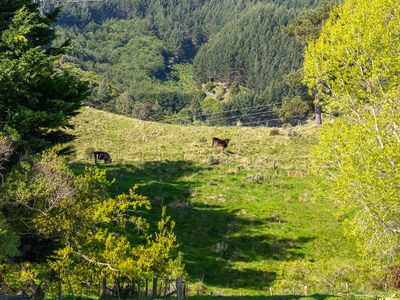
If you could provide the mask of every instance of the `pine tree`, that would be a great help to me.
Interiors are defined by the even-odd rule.
[[[73,77],[56,65],[57,60],[64,49],[52,47],[50,43],[55,38],[54,31],[50,26],[56,17],[55,13],[43,16],[39,14],[37,6],[31,0],[17,1],[0,0],[1,13],[0,21],[0,131],[13,130],[17,131],[19,138],[15,145],[16,152],[28,151],[35,152],[40,151],[56,143],[64,142],[72,138],[61,129],[69,127],[69,119],[77,113],[82,101],[88,94],[86,85]]]

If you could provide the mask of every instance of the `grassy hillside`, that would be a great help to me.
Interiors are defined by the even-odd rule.
[[[169,125],[140,121],[92,109],[85,108],[79,116],[74,119],[77,151],[72,165],[78,172],[87,164],[93,165],[93,160],[88,158],[87,153],[91,149],[108,151],[114,160],[112,164],[98,166],[107,169],[109,176],[117,178],[113,193],[125,191],[134,184],[140,185],[139,192],[150,197],[155,208],[166,207],[177,223],[176,231],[184,257],[187,271],[192,282],[192,292],[196,294],[211,293],[215,295],[264,295],[272,292],[278,294],[302,293],[305,285],[309,286],[310,292],[331,293],[346,291],[346,282],[352,291],[360,290],[366,283],[352,244],[343,237],[339,220],[333,217],[330,205],[315,197],[312,184],[316,179],[309,174],[309,151],[318,130],[312,125],[302,126],[294,129],[302,136],[288,136],[289,129],[279,129],[279,135],[271,135],[272,128],[226,127],[204,127]],[[211,140],[213,136],[231,139],[228,154],[221,153],[211,148]]]

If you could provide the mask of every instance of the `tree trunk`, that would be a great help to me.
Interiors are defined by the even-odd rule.
[[[182,284],[182,278],[180,277],[178,277],[176,281],[177,295],[177,299],[179,300],[183,300],[182,291],[183,293]]]
[[[152,299],[158,298],[157,297],[157,279],[153,279],[153,286],[152,295]]]
[[[321,108],[320,101],[318,93],[316,93],[315,96],[315,117],[316,117],[315,121],[317,125],[321,125],[322,123],[322,112]]]

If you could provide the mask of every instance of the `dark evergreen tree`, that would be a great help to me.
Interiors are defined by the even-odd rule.
[[[38,234],[28,225],[28,220],[33,210],[23,211],[18,188],[31,181],[31,176],[17,181],[19,174],[30,168],[30,160],[43,150],[57,143],[68,141],[73,137],[65,133],[64,129],[70,126],[69,119],[77,113],[82,101],[87,95],[87,85],[83,83],[62,69],[59,63],[60,54],[64,51],[64,47],[52,47],[51,43],[55,36],[54,29],[50,26],[55,20],[58,11],[51,12],[45,15],[40,15],[38,5],[31,0],[0,0],[0,192],[0,261],[8,260],[13,256],[26,254],[26,249],[30,249],[29,256],[20,258],[35,261],[38,257],[42,259],[51,252],[53,243],[48,240],[38,238]],[[54,178],[56,172],[53,168],[48,174]],[[24,249],[18,248],[20,239]],[[22,159],[23,163],[19,164]]]
[[[87,95],[87,86],[60,68],[54,65],[63,49],[50,47],[50,43],[54,37],[54,31],[50,26],[57,15],[51,14],[43,16],[39,15],[38,8],[31,0],[17,1],[0,0],[0,7],[2,8],[0,33],[1,37],[0,44],[0,131],[13,130],[17,131],[20,140],[16,143],[17,151],[30,151],[35,152],[40,151],[56,143],[68,141],[71,137],[61,129],[69,127],[69,119],[77,113],[82,101]],[[2,10],[7,8],[7,14]]]
[[[333,7],[342,2],[341,0],[325,0],[319,4],[317,8],[306,10],[301,14],[284,29],[284,32],[289,36],[295,38],[299,43],[306,44],[311,41],[318,39],[324,21],[327,20]],[[303,79],[303,69],[299,69],[287,75],[286,82],[291,90],[291,96],[286,98],[284,104],[280,110],[280,114],[285,120],[289,114],[302,114],[305,116],[306,111],[304,102],[309,103],[309,107],[314,106],[316,123],[320,125],[322,122],[322,112],[318,93],[314,91],[313,97],[310,97],[306,86],[302,83]],[[298,110],[294,107],[298,105]]]
[[[302,47],[294,41],[292,41],[282,33],[282,29],[295,14],[293,10],[269,4],[259,4],[254,6],[238,20],[227,24],[220,32],[211,38],[209,42],[202,47],[194,61],[195,72],[200,81],[206,81],[212,78],[218,81],[229,82],[238,82],[253,90],[265,105],[279,103],[285,92],[286,87],[283,83],[283,78],[287,73],[300,67]]]

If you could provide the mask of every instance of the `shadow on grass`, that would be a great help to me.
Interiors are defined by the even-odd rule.
[[[333,299],[339,299],[339,298],[343,300],[348,299],[355,299],[355,297],[337,297],[330,295],[316,294],[314,295],[305,296],[299,295],[287,295],[265,296],[214,296],[216,297],[210,296],[197,296],[189,297],[190,300],[213,300],[217,299],[238,300],[245,300],[243,299],[250,300],[279,300],[302,299],[318,300]]]
[[[138,192],[149,197],[152,201],[154,205],[165,205],[163,199],[169,200],[179,198],[188,199],[190,195],[190,187],[188,183],[181,180],[182,177],[205,170],[207,168],[196,166],[192,162],[185,161],[152,161],[137,165],[123,164],[101,164],[97,165],[98,168],[107,170],[107,177],[111,179],[115,178],[116,180],[110,191],[112,195],[116,195],[125,192],[135,184],[139,185]],[[92,164],[72,163],[71,166],[74,171],[78,173],[83,171],[85,166],[96,167]]]
[[[107,169],[109,178],[116,178],[116,182],[110,192],[115,195],[127,191],[134,183],[139,185],[138,193],[149,197],[152,203],[154,215],[149,217],[150,222],[159,219],[161,206],[167,206],[168,214],[175,220],[177,240],[184,255],[186,269],[191,278],[201,280],[206,284],[220,287],[233,288],[241,288],[264,289],[272,284],[277,277],[277,273],[253,269],[237,269],[234,264],[242,262],[255,262],[267,259],[287,261],[301,258],[303,255],[300,250],[302,244],[309,242],[312,238],[287,239],[268,234],[255,233],[244,234],[244,232],[253,232],[249,228],[269,223],[268,219],[261,221],[239,216],[225,207],[192,202],[192,196],[194,184],[190,177],[193,174],[207,171],[210,168],[195,165],[187,161],[154,161],[137,165],[119,164],[101,165],[97,166],[102,169]],[[71,166],[77,172],[84,170],[84,165],[76,163]]]

